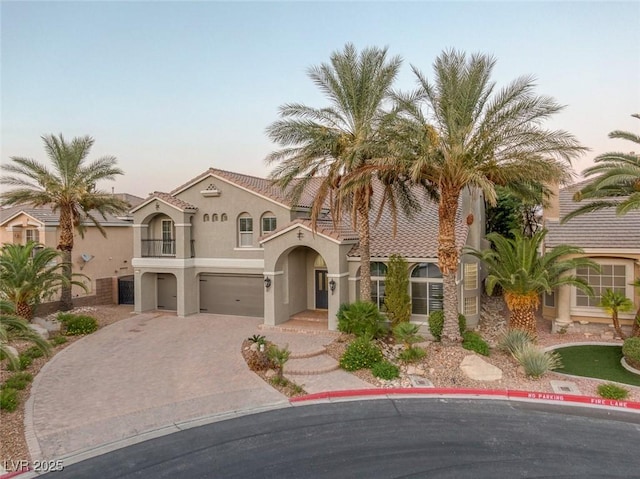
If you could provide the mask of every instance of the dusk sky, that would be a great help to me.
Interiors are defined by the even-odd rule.
[[[404,64],[396,88],[409,89],[416,85],[410,66],[414,65],[432,79],[431,62],[446,48],[493,54],[498,60],[493,76],[500,87],[526,73],[537,77],[537,93],[551,96],[568,107],[546,126],[567,130],[592,150],[574,165],[577,172],[590,165],[595,156],[606,151],[628,150],[630,142],[608,140],[608,132],[618,129],[638,131],[640,123],[629,115],[640,112],[640,2],[363,2],[1,2],[1,162],[12,156],[25,156],[46,162],[40,135],[61,132],[66,138],[88,134],[97,139],[90,160],[107,154],[116,156],[125,176],[100,187],[144,196],[154,190],[169,191],[212,166],[262,177],[270,172],[263,158],[277,147],[265,136],[265,128],[277,118],[278,106],[291,101],[319,107],[328,104],[307,76],[307,67],[328,61],[330,54],[352,41],[359,49],[369,46],[389,47],[389,54],[403,56]]]

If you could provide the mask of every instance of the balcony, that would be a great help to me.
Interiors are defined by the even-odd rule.
[[[157,258],[162,257],[176,257],[176,244],[175,240],[169,240],[143,239],[141,242],[141,257],[153,257]],[[195,257],[195,240],[190,240],[190,256],[191,258]]]

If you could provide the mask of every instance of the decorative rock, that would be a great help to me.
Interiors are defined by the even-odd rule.
[[[492,365],[475,355],[469,355],[465,357],[460,365],[460,368],[470,379],[482,381],[494,381],[502,379],[502,371],[498,368]]]
[[[425,371],[422,367],[414,365],[408,365],[406,369],[406,374],[410,376],[413,375],[424,375]]]
[[[259,344],[257,343],[252,343],[249,348],[250,350],[255,352],[258,351],[259,347]]]
[[[601,339],[613,339],[614,337],[614,332],[612,331],[606,331],[602,333],[601,334]]]
[[[59,332],[61,328],[60,321],[43,318],[37,317],[32,319],[32,324],[36,324],[43,327],[50,333]]]
[[[7,345],[5,347],[8,351],[11,354],[15,357],[19,356],[18,355],[18,352],[14,347]]]
[[[49,331],[43,327],[39,325],[35,324],[29,324],[29,328],[30,328],[44,339],[48,339],[49,337]]]
[[[276,376],[276,371],[272,369],[268,369],[265,373],[265,377],[268,379],[270,379]]]

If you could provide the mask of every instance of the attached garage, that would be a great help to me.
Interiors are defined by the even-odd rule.
[[[200,312],[218,314],[260,317],[264,317],[264,284],[262,275],[216,274],[201,274],[199,283],[200,287]]]

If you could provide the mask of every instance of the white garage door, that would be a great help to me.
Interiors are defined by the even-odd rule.
[[[200,312],[206,313],[260,317],[264,317],[264,285],[262,275],[248,275],[200,274]]]

